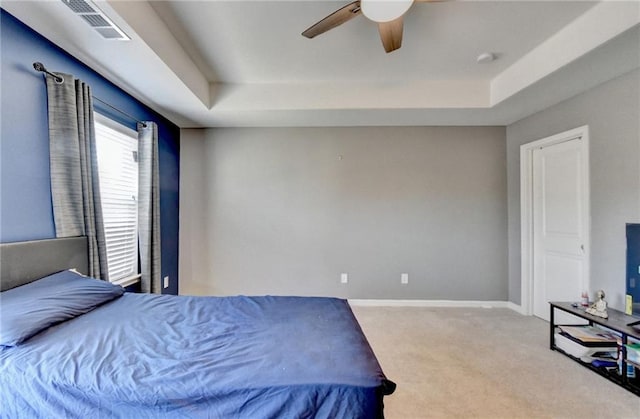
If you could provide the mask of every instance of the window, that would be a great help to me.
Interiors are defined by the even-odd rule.
[[[101,203],[103,213],[106,244],[108,280],[112,282],[118,282],[125,286],[138,276],[138,174],[137,151],[138,147],[137,132],[95,113],[96,150],[97,154]]]

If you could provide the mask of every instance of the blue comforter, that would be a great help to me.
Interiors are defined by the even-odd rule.
[[[126,293],[90,312],[47,329],[18,346],[0,350],[0,416],[10,418],[36,417],[125,418],[164,417],[252,418],[369,418],[382,416],[382,398],[393,391],[395,385],[386,379],[347,302],[339,299],[302,297],[183,297]]]

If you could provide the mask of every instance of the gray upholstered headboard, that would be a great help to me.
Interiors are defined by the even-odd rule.
[[[0,244],[0,290],[3,291],[23,285],[53,273],[67,269],[74,268],[84,274],[88,274],[88,260],[87,237],[78,237],[51,239]]]

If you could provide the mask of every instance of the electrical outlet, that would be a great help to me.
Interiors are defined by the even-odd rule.
[[[408,273],[402,273],[401,276],[401,284],[408,284],[409,278]]]
[[[341,273],[340,277],[342,285],[343,284],[347,284],[348,282],[348,274],[346,273]]]
[[[169,276],[165,276],[163,280],[163,288],[168,288],[169,286]]]

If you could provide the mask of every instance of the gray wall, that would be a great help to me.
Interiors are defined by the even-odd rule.
[[[625,222],[640,222],[640,71],[636,70],[511,125],[507,127],[507,158],[509,233],[509,301],[520,303],[521,281],[520,266],[520,145],[584,125],[589,125],[590,145],[591,220],[591,290],[604,289],[611,306],[620,309],[624,308],[623,298],[625,291]]]
[[[325,295],[353,298],[393,299],[507,300],[508,294],[507,271],[507,197],[505,129],[501,127],[390,127],[382,128],[237,128],[182,131],[181,158],[180,286],[182,294],[268,294]],[[349,283],[341,286],[339,278],[341,272],[349,273]],[[409,285],[400,285],[400,273],[409,273]]]

